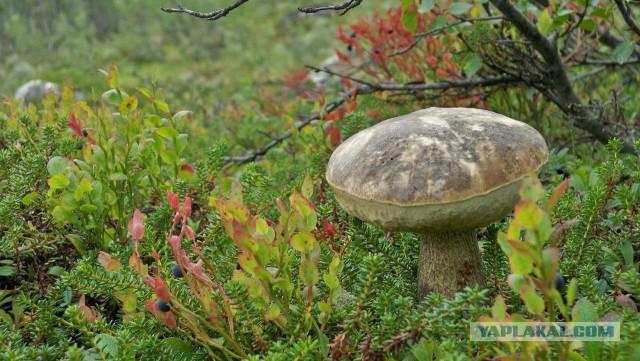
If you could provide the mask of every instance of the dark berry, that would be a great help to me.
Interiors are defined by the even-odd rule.
[[[162,300],[158,300],[157,302],[157,306],[160,311],[163,312],[167,312],[170,310],[170,306],[165,302],[167,301]]]
[[[560,175],[564,175],[566,174],[565,169],[565,165],[563,164],[556,166],[556,173]]]
[[[176,278],[182,278],[183,276],[182,270],[181,269],[178,264],[175,264],[172,270],[173,277]]]
[[[557,274],[556,276],[555,287],[561,293],[564,288],[566,283],[565,280],[564,276]]]

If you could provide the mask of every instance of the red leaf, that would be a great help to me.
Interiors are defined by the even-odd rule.
[[[174,235],[169,238],[169,241],[171,248],[174,253],[177,253],[180,248],[180,237]]]
[[[190,164],[185,164],[181,165],[180,171],[183,172],[187,173],[191,176],[195,175],[195,169],[194,165],[189,163]]]
[[[159,276],[157,276],[155,280],[155,293],[158,299],[166,301],[168,301],[171,299],[171,295],[163,279]]]
[[[193,231],[191,227],[187,225],[185,225],[185,232],[187,236],[190,240],[195,240],[194,232]]]
[[[333,238],[335,234],[335,228],[332,223],[331,223],[326,219],[324,219],[324,228],[330,238]]]
[[[85,305],[85,295],[82,295],[79,302],[79,308],[80,312],[86,320],[90,323],[101,319],[101,314],[93,309]]]
[[[67,126],[74,131],[75,134],[72,135],[72,139],[73,137],[74,139],[79,136],[83,136],[82,129],[80,122],[76,120],[75,114],[71,112],[70,116],[71,120],[67,123]]]
[[[192,200],[190,197],[186,197],[184,202],[185,212],[186,217],[190,217],[191,216],[191,212]]]
[[[170,202],[171,206],[174,211],[179,212],[179,197],[175,194],[169,190],[167,191],[168,197],[168,201]]]
[[[337,126],[333,126],[327,129],[327,133],[329,138],[329,142],[332,148],[335,149],[340,143],[341,137],[340,130]]]
[[[622,308],[623,308],[637,312],[638,312],[638,308],[635,302],[629,296],[621,294],[615,297],[616,302],[622,306]]]
[[[128,225],[129,232],[132,234],[134,244],[136,251],[139,241],[144,237],[144,228],[142,214],[138,209],[136,209],[133,216]]]
[[[112,259],[111,256],[107,253],[101,251],[99,254],[98,260],[101,265],[108,271],[111,272],[116,271],[121,268],[122,268],[122,264],[119,260],[115,259]]]

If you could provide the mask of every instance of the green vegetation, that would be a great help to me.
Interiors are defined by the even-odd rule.
[[[615,112],[608,125],[627,138],[600,143],[564,120],[573,114],[539,78],[534,65],[525,74],[531,83],[435,90],[374,90],[376,82],[414,85],[464,82],[496,76],[500,66],[513,72],[515,54],[501,54],[505,64],[492,63],[500,49],[485,40],[502,37],[520,45],[519,33],[505,20],[456,24],[456,16],[482,16],[484,1],[448,3],[430,1],[368,2],[344,15],[296,20],[286,15],[302,4],[294,1],[257,2],[213,23],[159,11],[159,6],[178,5],[168,1],[64,2],[29,1],[0,3],[0,72],[4,102],[0,112],[0,360],[322,360],[326,359],[457,360],[473,359],[640,360],[640,271],[640,141],[634,142],[635,154],[624,147],[638,134],[636,118],[640,105],[630,94],[637,86],[630,77],[636,70],[633,45],[628,55],[623,41],[613,54],[607,45],[592,45],[622,61],[597,72],[584,62],[569,68],[576,91],[595,113]],[[417,299],[416,280],[419,242],[415,233],[387,233],[344,213],[324,178],[326,162],[340,141],[381,120],[433,105],[483,107],[529,123],[542,133],[552,151],[547,164],[521,190],[522,201],[510,216],[478,231],[488,289],[467,288],[450,300],[436,293]],[[468,322],[477,321],[621,321],[621,342],[471,342]],[[585,40],[595,25],[626,26],[613,4],[578,1],[557,2],[555,9],[536,7],[534,1],[527,8],[544,34],[570,29],[585,37],[566,37],[567,49]],[[347,92],[319,91],[299,69],[331,55],[333,46],[343,50],[340,57],[374,54],[344,86]],[[30,78],[41,78],[67,85],[36,105],[11,98],[16,87]],[[413,41],[413,33],[441,28],[405,56],[383,57],[374,50],[400,51]],[[194,0],[188,6],[209,11],[229,4]],[[83,90],[87,100],[75,100],[73,88]],[[361,95],[354,96],[355,81],[360,80]]]

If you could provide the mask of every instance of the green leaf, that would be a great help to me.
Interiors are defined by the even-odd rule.
[[[575,351],[570,351],[568,354],[568,359],[572,361],[586,361],[586,359],[578,353]]]
[[[627,61],[633,52],[635,47],[635,42],[627,41],[629,42],[623,42],[621,43],[614,49],[613,54],[616,59],[618,63],[622,64]]]
[[[181,162],[180,161],[179,157],[175,154],[175,152],[167,150],[163,150],[159,153],[161,157],[164,162],[170,164],[177,165]]]
[[[478,54],[473,53],[466,56],[463,61],[463,67],[465,71],[467,77],[470,78],[474,75],[482,68],[483,62],[482,58]]]
[[[126,116],[130,113],[137,108],[138,102],[137,97],[135,96],[129,96],[122,101],[119,106],[119,110],[122,115],[122,116]]]
[[[291,237],[290,243],[294,249],[300,252],[311,251],[315,245],[316,241],[313,235],[309,232],[299,232]]]
[[[110,174],[109,179],[113,181],[123,181],[128,179],[128,176],[120,172],[117,172]]]
[[[168,350],[174,360],[188,360],[194,358],[194,350],[192,344],[181,339],[177,337],[170,337],[162,340],[161,342],[166,349]]]
[[[10,276],[14,274],[16,269],[10,266],[0,266],[0,276]]]
[[[536,202],[530,199],[526,199],[522,201],[522,202],[515,206],[514,215],[514,220],[520,225],[529,228],[533,228],[540,224],[544,215],[542,210],[536,203]]]
[[[119,85],[119,81],[118,70],[116,65],[113,61],[110,65],[108,76],[108,83],[110,88],[114,89],[118,89]]]
[[[66,168],[69,164],[70,162],[65,158],[58,156],[54,156],[56,157],[51,158],[48,163],[47,165],[47,169],[50,175],[56,175],[64,173],[64,172]]]
[[[419,13],[424,13],[429,11],[433,9],[435,5],[435,0],[423,0],[421,4],[418,8]]]
[[[144,118],[144,122],[146,126],[153,127],[158,127],[162,125],[162,119],[160,116],[153,114],[146,114]]]
[[[177,138],[175,138],[176,148],[177,153],[179,154],[183,152],[186,147],[187,144],[188,134],[179,134]]]
[[[313,181],[310,176],[308,172],[305,176],[302,186],[301,192],[307,199],[311,198],[311,197],[313,193]]]
[[[571,313],[573,322],[594,322],[598,321],[598,314],[596,309],[594,305],[590,301],[585,298],[580,298],[575,304],[573,308]]]
[[[504,320],[506,317],[506,304],[502,296],[498,295],[495,299],[494,304],[492,308],[492,317],[497,320]]]
[[[444,15],[439,15],[437,16],[436,16],[431,24],[430,29],[428,30],[432,30],[439,29],[445,26],[447,22],[446,16]]]
[[[634,251],[632,246],[631,243],[625,240],[620,245],[620,249],[624,259],[626,265],[632,266],[633,264],[634,255]]]
[[[65,270],[63,267],[57,266],[53,266],[48,270],[47,274],[55,276],[60,276],[64,274]]]
[[[552,30],[553,21],[550,16],[549,13],[548,9],[545,9],[541,14],[539,18],[537,23],[538,27],[543,34],[548,35]]]
[[[526,253],[515,250],[509,256],[509,263],[514,274],[527,275],[532,271],[533,267],[533,261],[531,257]]]
[[[575,279],[571,279],[567,288],[566,297],[567,305],[571,305],[575,299],[575,297],[577,290],[577,280],[574,278]]]
[[[339,287],[340,285],[339,280],[337,276],[333,274],[323,274],[323,279],[325,283],[329,289],[334,289]]]
[[[545,304],[543,299],[536,293],[534,288],[527,285],[523,285],[520,291],[520,298],[524,301],[525,305],[530,313],[538,315],[542,313],[545,308]]]
[[[173,140],[174,138],[178,137],[179,133],[176,129],[169,127],[161,127],[156,130],[157,134],[163,137],[164,138]]]
[[[121,100],[121,96],[120,95],[116,89],[110,89],[102,94],[102,99],[108,103],[114,105],[119,105]]]
[[[84,204],[79,207],[79,208],[82,212],[91,213],[95,212],[98,208],[95,205],[91,204]]]
[[[123,299],[123,312],[128,313],[132,313],[136,311],[137,309],[137,297],[133,294],[126,294]]]
[[[51,189],[56,189],[63,188],[69,185],[70,181],[66,176],[61,174],[59,174],[52,176],[48,181],[48,185],[49,185]]]
[[[84,256],[85,252],[86,252],[84,243],[83,239],[79,236],[75,234],[69,234],[64,237],[74,246],[81,256]]]
[[[184,110],[176,113],[173,117],[173,121],[176,122],[180,121],[185,115],[192,113],[192,112],[188,110]]]
[[[466,3],[462,2],[458,2],[450,5],[449,9],[448,7],[448,12],[453,15],[460,15],[468,11],[472,6],[473,5]]]
[[[84,195],[85,194],[92,191],[93,187],[91,183],[85,178],[84,178],[80,181],[80,185],[75,189],[74,194],[74,199],[78,202],[81,200]]]
[[[305,285],[311,287],[318,283],[319,277],[318,270],[316,266],[312,261],[307,259],[301,262],[300,266],[299,271],[300,278]]]
[[[161,111],[165,113],[169,113],[170,111],[168,104],[156,98],[150,98],[150,99]]]
[[[29,206],[32,202],[38,198],[38,193],[36,192],[33,192],[29,193],[22,198],[21,201],[24,205]]]
[[[579,28],[580,28],[586,31],[594,31],[597,27],[597,25],[594,20],[590,19],[585,19],[580,23]]]
[[[601,360],[600,355],[601,347],[603,343],[601,342],[585,342],[583,348],[585,355],[589,361],[597,361]]]
[[[120,351],[120,344],[118,340],[114,336],[104,333],[102,333],[95,336],[94,341],[97,345],[99,349],[103,352],[107,359],[117,359]]]
[[[152,98],[153,96],[152,92],[149,90],[145,88],[141,87],[137,87],[136,90],[144,95],[148,98]]]
[[[402,11],[403,9],[402,18],[402,22],[405,28],[411,32],[415,32],[417,26],[417,22],[418,8],[414,6],[412,7],[416,2],[415,0],[403,0],[402,5]],[[406,10],[411,7],[413,8],[409,11]]]

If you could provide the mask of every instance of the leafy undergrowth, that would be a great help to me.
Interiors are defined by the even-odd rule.
[[[534,180],[521,191],[523,200],[511,218],[491,225],[480,232],[489,289],[468,289],[451,300],[432,294],[420,303],[416,298],[417,238],[411,233],[385,233],[342,212],[323,178],[324,166],[336,140],[326,125],[333,125],[344,138],[369,124],[371,118],[363,111],[328,116],[305,128],[262,160],[239,168],[227,164],[230,147],[224,142],[201,149],[206,133],[187,111],[174,111],[159,88],[122,89],[115,64],[111,66],[102,106],[93,108],[72,100],[71,88],[45,100],[42,109],[7,101],[0,116],[0,222],[1,248],[0,343],[3,360],[64,359],[76,360],[111,359],[384,359],[486,359],[495,355],[558,359],[634,359],[640,351],[640,324],[637,313],[640,279],[638,272],[640,227],[640,161],[636,155],[622,155],[617,140],[603,149],[602,163],[590,164],[563,150],[554,153],[539,175],[543,185]],[[479,320],[621,321],[621,342],[478,343],[469,341],[469,322]],[[560,274],[567,286],[555,283]]]

